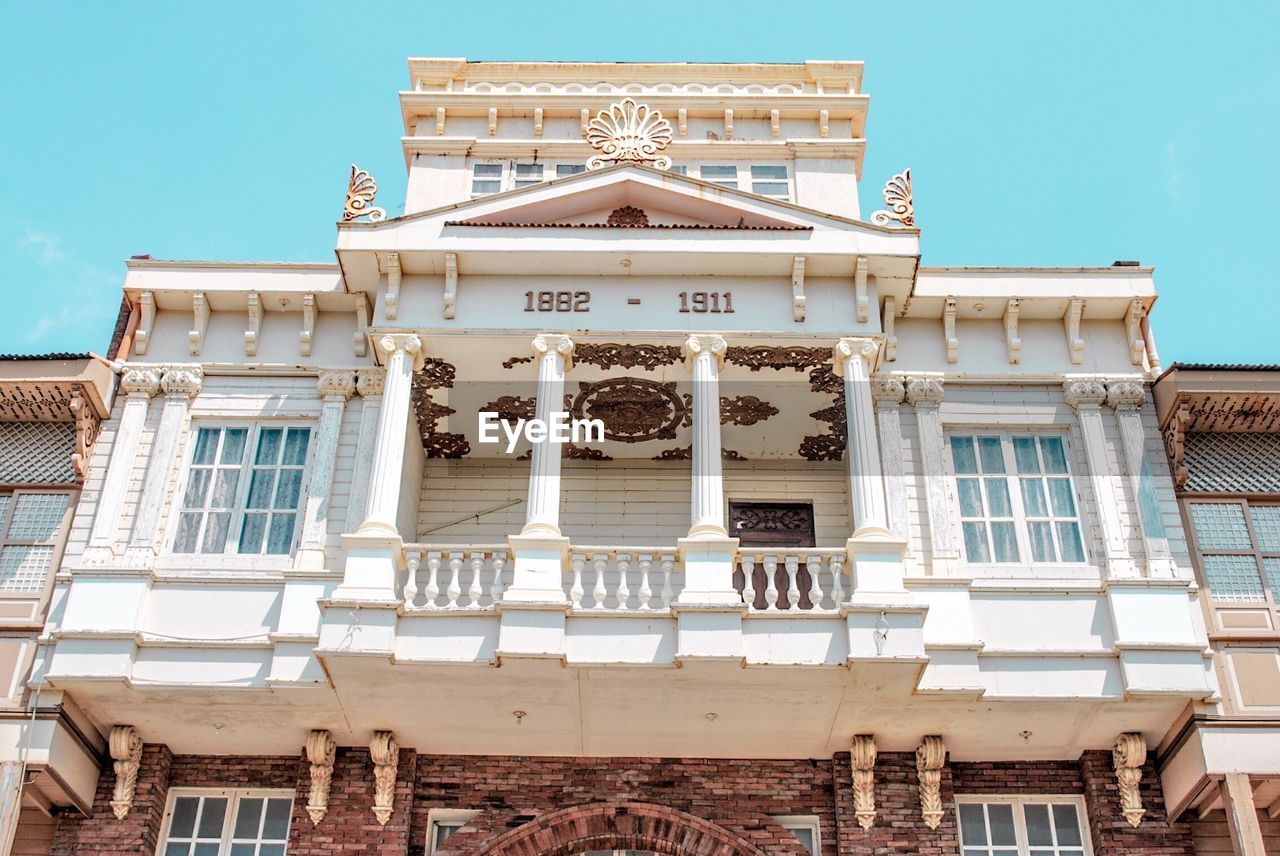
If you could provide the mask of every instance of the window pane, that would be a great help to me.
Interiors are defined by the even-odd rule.
[[[227,799],[220,797],[207,797],[203,799],[203,804],[198,825],[198,838],[221,838],[227,807]]]
[[[218,553],[224,550],[230,524],[230,512],[219,512],[207,514],[206,528],[201,553]]]
[[[1218,549],[1241,550],[1251,550],[1252,546],[1244,516],[1243,507],[1238,503],[1190,503],[1190,512],[1198,544],[1202,551],[1209,551]]]
[[[1265,506],[1251,505],[1250,510],[1259,549],[1266,552],[1280,552],[1280,506]]]
[[[786,183],[778,182],[752,182],[752,192],[759,195],[763,195],[779,197],[786,197],[790,194]]]
[[[238,551],[242,553],[261,553],[263,541],[267,527],[268,515],[263,513],[246,513],[242,527]]]
[[[236,469],[217,469],[213,482],[213,487],[208,502],[208,508],[229,508],[234,507],[236,493],[240,471]]]
[[[190,852],[190,845],[182,842],[171,842],[166,845],[164,856],[187,856]]]
[[[1028,517],[1048,517],[1048,512],[1044,492],[1042,479],[1037,478],[1020,478],[1024,509]]]
[[[179,797],[175,799],[173,815],[170,826],[170,837],[185,838],[191,837],[195,827],[196,814],[199,804],[199,798],[193,797]]]
[[[270,554],[287,554],[290,550],[292,539],[294,519],[294,514],[275,514],[272,518],[268,544],[266,552]]]
[[[1012,511],[1007,480],[1002,478],[985,480],[987,496],[991,517],[1012,517]]]
[[[68,503],[68,495],[55,493],[28,493],[19,495],[16,500],[6,540],[44,542],[52,540],[61,524]]]
[[[1053,809],[1054,823],[1058,846],[1080,847],[1082,843],[1082,838],[1076,806],[1071,804],[1054,804]]]
[[[475,164],[473,167],[473,175],[478,178],[481,177],[495,177],[500,178],[502,173],[502,164]]]
[[[200,843],[195,845],[192,852],[193,856],[218,856],[218,853],[220,845],[217,843]]]
[[[1017,466],[1019,473],[1028,474],[1038,474],[1040,470],[1039,460],[1036,450],[1034,437],[1014,437],[1013,442]]]
[[[965,517],[980,517],[984,515],[980,481],[977,479],[958,479],[957,483],[960,499],[961,514]]]
[[[1004,473],[1005,471],[1002,445],[1000,439],[996,437],[980,437],[978,442],[983,473]]]
[[[271,843],[267,844],[262,844],[259,848],[257,856],[284,856],[285,852],[285,844],[281,843]]]
[[[299,503],[302,474],[302,470],[284,470],[280,472],[273,508],[296,509]]]
[[[193,464],[213,464],[218,438],[220,433],[219,429],[200,428],[197,433],[193,456]]]
[[[1280,604],[1280,557],[1264,557],[1263,564],[1266,575],[1273,600]]]
[[[282,464],[287,465],[302,466],[305,462],[305,456],[310,433],[309,429],[291,428],[288,432]]]
[[[1085,557],[1078,522],[1057,522],[1057,527],[1062,549],[1062,562],[1085,562]]]
[[[1040,443],[1046,473],[1063,474],[1068,473],[1066,458],[1062,439],[1058,437],[1040,437]]]
[[[540,180],[543,172],[543,164],[530,164],[520,163],[516,165],[516,178],[534,179]]]
[[[558,164],[556,167],[556,172],[557,178],[580,173],[585,171],[585,164]]]
[[[1044,846],[1052,847],[1054,843],[1050,825],[1049,806],[1042,804],[1029,804],[1024,807],[1028,844],[1033,847]]]
[[[966,560],[971,563],[985,563],[991,561],[987,545],[985,524],[966,522],[962,526],[966,550]]]
[[[229,856],[255,856],[256,844],[252,843],[233,843],[230,852]]]
[[[11,592],[31,592],[43,590],[48,571],[52,564],[54,546],[8,546],[0,550],[0,590]]]
[[[496,193],[501,190],[501,185],[499,181],[481,180],[475,180],[472,184],[472,194],[487,194]]]
[[[805,827],[790,828],[790,830],[812,856],[816,856],[813,837],[813,829]]]
[[[226,465],[238,465],[242,462],[245,443],[247,436],[247,428],[229,428],[224,431],[223,445],[219,463]]]
[[[780,179],[785,180],[787,177],[787,167],[784,165],[751,165],[751,174],[753,179]]]
[[[994,522],[991,524],[992,538],[994,543],[995,561],[1005,563],[1017,562],[1019,560],[1014,522]]]
[[[1056,554],[1050,522],[1044,522],[1032,522],[1028,524],[1028,529],[1031,545],[1033,561],[1038,562],[1056,562]]]
[[[260,430],[254,464],[265,465],[274,465],[278,463],[283,431],[278,428],[265,428]]]
[[[265,509],[270,507],[270,499],[273,491],[276,473],[273,469],[255,469],[252,475],[248,497],[246,503],[246,508],[255,509]]]
[[[669,171],[675,174],[684,176],[688,176],[688,166],[678,164],[672,166]]]
[[[987,842],[985,821],[982,804],[973,803],[961,803],[959,807],[959,816],[961,828],[961,837],[963,845],[985,845]]]
[[[957,474],[970,474],[978,472],[972,437],[956,437],[952,436],[951,441],[954,468]]]
[[[239,801],[233,834],[235,838],[257,838],[260,826],[263,804],[264,800],[260,798],[244,798]]]
[[[1070,480],[1068,479],[1055,478],[1047,480],[1054,517],[1076,517],[1076,510]]]
[[[1008,804],[992,803],[987,806],[990,826],[991,842],[994,845],[1016,846],[1016,841],[1013,818],[1013,806]]]
[[[208,469],[192,469],[183,499],[183,508],[198,508],[204,506],[211,480],[212,471]]]
[[[737,167],[733,165],[703,165],[700,174],[704,180],[713,181],[718,181],[731,178],[736,185]]]
[[[1264,591],[1255,557],[1250,555],[1205,555],[1202,560],[1207,584],[1212,598],[1224,601],[1251,602],[1265,600]]]
[[[267,807],[266,820],[263,829],[263,838],[269,840],[286,840],[288,836],[288,828],[293,800],[285,798],[273,798],[268,800]]]
[[[197,513],[182,513],[179,518],[178,529],[173,552],[180,553],[191,553],[196,552],[198,540],[201,515]]]

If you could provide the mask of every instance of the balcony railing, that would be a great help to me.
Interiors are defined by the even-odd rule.
[[[509,567],[507,545],[407,545],[404,551],[407,569],[402,590],[404,609],[419,611],[437,611],[491,609],[500,598],[505,584],[504,576]]]
[[[668,610],[683,584],[683,577],[676,574],[676,555],[673,551],[662,552],[662,548],[642,547],[581,547],[573,551],[566,579],[567,594],[574,611],[610,611],[614,612]]]
[[[845,550],[839,549],[789,549],[745,548],[739,551],[738,567],[734,576],[734,585],[752,611],[789,613],[835,611],[845,599],[851,588],[844,579]]]

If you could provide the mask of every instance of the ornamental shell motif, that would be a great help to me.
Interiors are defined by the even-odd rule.
[[[386,213],[384,209],[372,205],[378,189],[375,179],[367,172],[352,164],[350,177],[343,217],[343,222],[350,222],[362,216],[367,216],[370,222],[378,222],[386,219]]]
[[[911,180],[911,172],[909,168],[894,176],[884,185],[883,196],[888,210],[875,211],[870,218],[874,224],[885,226],[895,223],[905,227],[914,227],[914,209]]]
[[[588,126],[587,141],[601,153],[588,159],[587,169],[598,169],[614,163],[645,163],[662,170],[670,169],[672,162],[670,158],[659,153],[673,140],[672,126],[659,111],[628,98],[613,104],[606,110],[601,110]]]

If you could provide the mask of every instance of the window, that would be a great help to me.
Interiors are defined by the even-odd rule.
[[[1059,436],[1008,435],[1004,436],[952,436],[950,440],[966,557],[969,563],[1083,563],[1085,559],[1078,508],[1068,466],[1065,441]]]
[[[163,856],[284,856],[287,847],[293,792],[288,791],[213,790],[171,789],[165,817],[162,844],[158,851]]]
[[[670,167],[669,171],[674,174],[684,176],[688,176],[688,165],[676,164]]]
[[[0,592],[35,593],[43,591],[49,570],[61,541],[71,494],[60,492],[16,491],[0,495],[0,584]]]
[[[537,184],[543,181],[543,164],[539,163],[515,163],[514,186],[517,188],[525,187]]]
[[[737,165],[703,165],[700,169],[700,179],[736,189],[738,188]]]
[[[585,164],[556,164],[555,171],[556,178],[561,178],[585,172]]]
[[[431,809],[428,816],[427,856],[433,856],[442,845],[459,829],[476,816],[480,812],[473,810],[451,809]]]
[[[1265,602],[1269,596],[1273,603],[1280,604],[1280,505],[1256,504],[1241,500],[1228,501],[1197,501],[1188,503],[1188,510],[1206,584],[1214,600],[1241,602]]]
[[[293,545],[310,434],[310,428],[279,426],[227,426],[197,428],[173,549],[175,553],[289,554]]]
[[[1081,824],[1083,803],[1079,797],[959,797],[957,801],[962,856],[1087,856],[1089,849]]]
[[[475,163],[473,167],[473,175],[471,191],[472,197],[496,193],[502,190],[503,165],[499,163]]]
[[[821,852],[820,829],[819,819],[815,816],[780,816],[774,818],[781,826],[794,834],[801,843],[807,849],[811,856],[820,856]]]
[[[752,165],[750,169],[751,173],[751,191],[756,194],[784,198],[790,198],[787,170],[786,165]]]

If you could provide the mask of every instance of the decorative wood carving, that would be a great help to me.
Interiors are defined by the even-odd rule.
[[[913,227],[915,223],[910,168],[892,177],[886,184],[882,194],[888,208],[874,212],[871,217],[872,222],[878,225],[885,226],[895,223],[905,227]]]
[[[438,430],[438,421],[455,413],[454,409],[435,401],[429,390],[444,388],[452,388],[456,374],[456,368],[442,359],[429,357],[424,360],[423,369],[414,374],[412,386],[412,400],[426,457],[432,459],[459,459],[470,453],[471,448],[464,434]]]
[[[744,504],[735,512],[735,525],[737,529],[747,531],[790,532],[806,530],[812,527],[812,519],[811,508],[807,510],[799,507],[780,505]]]
[[[310,767],[310,786],[308,802],[306,809],[314,824],[318,824],[326,814],[329,801],[330,788],[333,774],[337,744],[331,733],[326,730],[311,730],[306,745],[306,752]]]
[[[366,368],[357,371],[356,382],[356,388],[359,395],[363,398],[368,398],[372,396],[380,396],[384,393],[386,372],[383,368]]]
[[[133,804],[143,748],[143,740],[132,725],[117,725],[112,728],[109,739],[109,750],[113,763],[113,769],[116,779],[110,804],[117,820],[123,820],[128,814]]]
[[[1145,352],[1145,338],[1142,331],[1142,323],[1147,313],[1140,299],[1132,299],[1125,314],[1125,327],[1131,362],[1134,365],[1142,365]]]
[[[780,112],[777,108],[770,111],[770,122],[771,136],[775,137],[779,136],[780,130]]]
[[[724,131],[726,140],[732,140],[734,133],[734,116],[732,108],[726,108],[724,112]]]
[[[776,415],[780,412],[777,408],[755,396],[737,396],[732,398],[726,397],[720,397],[720,418],[721,424],[731,424],[743,426],[750,426]]]
[[[317,311],[315,294],[304,294],[302,300],[302,318],[303,322],[302,329],[299,334],[299,346],[301,356],[307,357],[311,355]]]
[[[368,217],[369,222],[379,222],[386,218],[386,210],[372,205],[377,193],[377,185],[375,179],[367,172],[352,164],[351,171],[342,220],[347,223],[364,216]]]
[[[799,371],[829,365],[831,358],[831,349],[794,346],[728,346],[725,355],[726,362],[744,366],[755,372],[765,368],[776,370],[791,369]]]
[[[348,370],[325,370],[318,373],[317,382],[317,393],[323,399],[333,398],[348,401],[354,393],[356,385],[355,372]]]
[[[1063,385],[1065,401],[1073,408],[1078,409],[1083,406],[1099,406],[1106,400],[1107,390],[1104,380],[1097,378],[1072,378],[1064,381]]]
[[[832,395],[834,401],[826,407],[810,413],[811,418],[830,425],[829,430],[821,434],[804,436],[798,451],[800,457],[812,461],[829,461],[842,459],[847,442],[846,414],[844,392],[844,381],[831,370],[828,354],[828,364],[811,369],[809,376],[810,387],[813,392]]]
[[[370,744],[370,753],[374,766],[375,794],[373,811],[380,825],[385,825],[389,820],[393,811],[394,792],[399,754],[399,745],[391,731],[375,731]]]
[[[670,168],[672,159],[659,153],[672,141],[672,126],[659,111],[637,103],[632,98],[625,98],[598,113],[587,127],[587,141],[600,153],[588,159],[587,169],[597,169],[615,163],[645,163],[663,171]]]
[[[77,389],[71,396],[68,406],[75,419],[76,427],[75,449],[71,458],[71,464],[78,481],[82,483],[86,476],[91,450],[101,429],[101,421],[90,405],[82,389]]]
[[[676,384],[672,382],[662,383],[638,378],[623,377],[608,379],[597,383],[579,382],[580,391],[569,408],[574,418],[601,419],[605,427],[604,435],[606,439],[627,443],[633,443],[656,439],[674,439],[677,429],[690,423],[690,411],[687,402],[676,391]]]
[[[435,130],[437,136],[441,136],[444,135],[446,128],[446,107],[437,107],[436,113]]]
[[[257,292],[250,292],[247,296],[248,325],[244,335],[244,349],[246,357],[252,357],[256,356],[262,321],[262,306],[260,296]]]
[[[135,332],[133,350],[136,355],[141,356],[146,354],[149,343],[151,333],[153,329],[156,309],[154,297],[154,293],[150,291],[142,291],[139,298],[140,316],[139,324]]]
[[[795,256],[793,260],[791,278],[793,310],[793,321],[800,322],[805,321],[807,297],[804,292],[805,269],[806,259],[802,256]]]
[[[164,369],[161,378],[161,388],[165,395],[191,398],[198,394],[202,386],[204,376],[202,368],[198,366],[181,365],[183,366],[169,366]]]
[[[1085,344],[1080,334],[1080,325],[1085,301],[1081,299],[1074,299],[1069,302],[1067,310],[1064,316],[1064,327],[1072,364],[1082,364],[1084,360],[1084,350]]]
[[[929,829],[936,829],[944,815],[944,811],[941,800],[941,773],[946,761],[946,749],[942,737],[935,735],[924,736],[922,742],[916,751],[916,761],[922,817]]]
[[[526,397],[506,395],[486,404],[480,410],[497,413],[499,419],[513,423],[521,419],[529,419],[535,417],[536,397],[532,396]]]
[[[1145,813],[1142,803],[1139,787],[1142,777],[1142,768],[1146,760],[1147,746],[1141,734],[1132,732],[1121,734],[1113,749],[1113,764],[1119,787],[1122,811],[1130,825],[1134,827],[1139,826]]]
[[[855,816],[860,826],[865,830],[870,828],[874,823],[876,815],[874,791],[874,767],[877,754],[873,735],[857,735],[852,738],[851,753],[855,806]]]
[[[1106,403],[1114,409],[1121,411],[1140,409],[1146,399],[1145,388],[1141,380],[1136,378],[1121,378],[1108,381],[1106,385],[1107,391]]]
[[[367,332],[369,317],[369,310],[368,301],[363,293],[357,293],[356,298],[356,322],[353,337],[354,354],[358,357],[364,357],[367,353]]]
[[[422,369],[415,375],[414,382],[415,386],[421,383],[424,389],[452,388],[456,377],[456,368],[452,365],[439,358],[426,357]]]
[[[491,107],[488,111],[488,136],[496,136],[497,132],[498,116],[498,111],[496,107]]]
[[[594,365],[606,371],[617,366],[628,369],[640,366],[649,372],[660,366],[677,364],[682,360],[681,347],[670,345],[600,343],[577,343],[574,358],[578,363]],[[505,361],[504,367],[509,367]]]
[[[423,440],[426,457],[430,459],[460,459],[467,455],[472,450],[464,434],[445,432],[434,432],[424,436]]]
[[[810,461],[837,461],[842,459],[846,443],[844,437],[833,432],[828,432],[816,435],[808,435],[803,438],[798,450],[800,457]]]
[[[646,227],[651,224],[645,211],[637,207],[628,205],[614,209],[607,218],[607,225],[614,227]]]
[[[683,461],[692,459],[692,446],[667,449],[650,459],[654,461]],[[734,450],[722,448],[721,453],[722,460],[729,461],[747,461],[748,459],[740,453]]]
[[[209,309],[205,293],[196,291],[193,295],[193,328],[188,332],[189,348],[191,356],[197,356],[201,354],[204,339],[207,329],[209,314]]]
[[[507,359],[502,362],[502,367],[509,370],[520,364],[525,364],[532,363],[535,357],[531,356],[514,356]]]
[[[541,137],[544,129],[544,109],[540,107],[534,109],[534,132],[536,137]]]
[[[1178,489],[1182,488],[1189,478],[1190,473],[1185,463],[1185,436],[1191,420],[1191,411],[1185,403],[1179,402],[1163,429],[1163,437],[1167,454],[1170,459],[1175,485]]]
[[[604,452],[598,449],[587,447],[580,447],[570,442],[562,444],[562,457],[567,459],[578,460],[605,461],[612,461],[614,458],[605,454]]]

